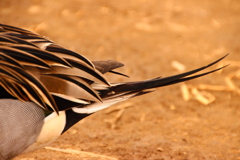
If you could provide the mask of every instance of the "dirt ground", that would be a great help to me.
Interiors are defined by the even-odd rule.
[[[185,83],[191,93],[189,101],[184,100],[181,88],[183,85],[179,84],[158,89],[153,93],[127,101],[92,115],[80,122],[49,146],[63,150],[55,151],[50,148],[42,149],[35,152],[22,155],[13,160],[76,160],[80,159],[87,160],[140,160],[235,160],[240,159],[240,107],[239,103],[240,95],[239,84],[240,55],[240,2],[236,0],[200,0],[196,1],[184,0],[127,0],[70,0],[0,0],[0,23],[26,28],[48,37],[64,47],[78,52],[93,60],[105,60],[110,59],[120,61],[126,66],[118,70],[131,77],[127,78],[110,74],[106,75],[112,82],[142,80],[162,76],[168,76],[199,67],[207,64],[227,53],[231,53],[223,62],[232,64],[220,73],[216,73],[194,80]],[[205,95],[207,99],[213,100],[211,104],[205,105],[196,99],[194,88]],[[214,85],[216,89],[209,87],[205,89],[199,89],[199,84]],[[177,69],[173,68],[175,63],[184,65],[181,71],[177,64]],[[84,154],[88,152],[93,154]]]

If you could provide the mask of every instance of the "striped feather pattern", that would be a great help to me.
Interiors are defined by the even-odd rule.
[[[57,112],[61,110],[67,110],[74,107],[74,109],[82,113],[85,112],[96,111],[118,102],[140,95],[150,92],[149,89],[165,86],[197,78],[224,68],[226,66],[207,72],[196,75],[192,75],[215,64],[227,56],[227,55],[203,67],[187,72],[169,77],[161,78],[160,77],[148,80],[136,82],[128,82],[124,83],[110,84],[103,74],[109,72],[125,76],[124,74],[113,71],[113,69],[124,66],[122,63],[114,61],[96,61],[92,62],[83,56],[77,53],[64,48],[56,44],[52,41],[35,33],[19,28],[2,24],[0,24],[0,98],[9,97],[9,95],[22,101],[32,101],[34,102],[44,109]]]
[[[19,28],[11,26],[0,24],[0,85],[10,94],[14,97],[23,101],[32,101],[36,103],[44,109],[57,111],[59,110],[56,99],[64,99],[66,104],[65,108],[60,109],[68,109],[68,101],[74,102],[74,105],[79,104],[87,104],[91,101],[101,101],[101,98],[96,91],[89,85],[94,82],[104,84],[106,87],[110,85],[107,79],[103,75],[103,74],[96,69],[93,63],[83,56],[75,52],[66,49],[55,44],[51,41],[32,32]]]

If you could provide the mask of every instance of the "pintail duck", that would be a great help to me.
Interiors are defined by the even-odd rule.
[[[122,101],[151,92],[153,88],[161,87],[170,85],[200,77],[216,71],[222,69],[223,67],[214,70],[199,74],[194,74],[213,65],[227,56],[225,56],[203,67],[191,71],[176,75],[162,78],[160,77],[148,80],[132,82],[116,83],[112,83],[103,75],[108,72],[115,74],[127,76],[113,70],[124,65],[119,62],[111,60],[103,61],[91,61],[82,55],[62,47],[47,38],[27,30],[12,26],[0,24],[0,136],[0,159],[5,160],[13,158],[22,153],[33,151],[44,147],[52,142],[79,121],[84,118],[100,110]]]

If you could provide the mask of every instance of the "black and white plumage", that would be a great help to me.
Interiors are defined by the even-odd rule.
[[[206,66],[187,72],[169,77],[161,78],[160,77],[148,80],[135,82],[117,83],[113,84],[108,81],[104,75],[108,72],[125,76],[124,74],[113,71],[115,69],[123,66],[122,63],[110,60],[106,61],[91,61],[77,53],[66,49],[56,44],[50,40],[35,33],[19,28],[7,25],[0,24],[0,118],[0,160],[10,159],[22,153],[35,150],[44,147],[53,141],[67,130],[73,125],[90,114],[108,107],[114,104],[128,99],[137,96],[151,92],[153,88],[165,86],[197,78],[221,69],[224,67],[196,75],[192,75],[211,66],[212,66],[227,56],[225,56]]]

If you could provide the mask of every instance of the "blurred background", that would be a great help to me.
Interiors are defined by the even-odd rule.
[[[188,82],[158,89],[153,93],[132,99],[90,116],[77,124],[50,146],[56,148],[90,152],[96,155],[86,155],[75,153],[66,153],[45,149],[23,155],[13,160],[48,160],[61,159],[75,160],[79,159],[92,160],[107,159],[130,160],[188,160],[202,159],[217,160],[240,159],[240,113],[239,104],[240,92],[239,88],[240,68],[239,44],[240,34],[240,2],[236,0],[199,0],[195,1],[185,0],[180,1],[174,0],[130,0],[126,1],[118,0],[20,0],[0,0],[0,23],[11,25],[31,30],[49,38],[64,47],[82,54],[92,60],[106,60],[110,59],[120,61],[126,65],[120,71],[130,76],[130,78],[126,78],[109,74],[105,75],[113,82],[130,81],[148,79],[160,76],[169,76],[205,65],[229,53],[231,54],[218,65],[232,64],[221,72],[216,73]],[[108,158],[99,156],[101,155],[108,156]]]

